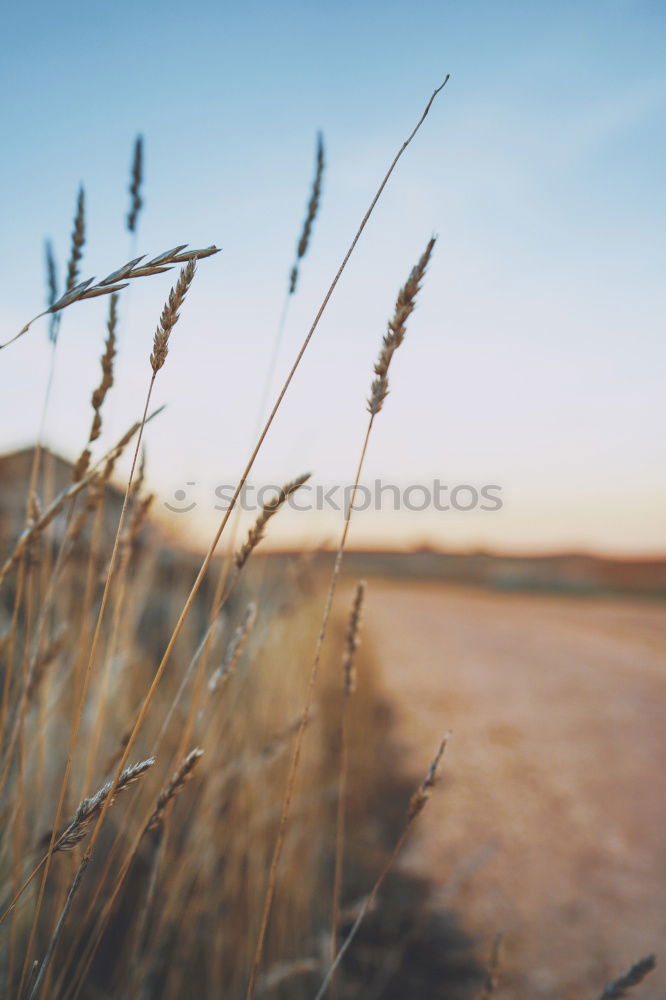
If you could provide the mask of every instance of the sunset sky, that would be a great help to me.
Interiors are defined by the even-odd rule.
[[[440,236],[419,303],[391,373],[391,393],[373,431],[365,479],[400,485],[442,483],[501,486],[502,511],[360,513],[351,543],[533,550],[585,549],[613,553],[666,553],[665,253],[666,211],[666,8],[659,2],[620,0],[550,4],[474,2],[260,3],[119,3],[112,5],[12,4],[3,17],[1,189],[3,193],[2,341],[44,306],[43,240],[51,237],[64,273],[77,185],[87,188],[88,234],[82,276],[103,276],[138,253],[156,254],[180,243],[221,246],[224,253],[201,263],[155,390],[154,403],[169,406],[147,431],[149,480],[166,526],[199,545],[216,522],[214,486],[234,482],[253,443],[261,389],[312,176],[316,131],[325,133],[327,164],[321,210],[289,314],[278,373],[284,375],[388,164],[447,71],[452,77],[395,173],[329,306],[257,463],[253,481],[279,483],[309,469],[322,484],[350,482],[366,422],[365,404],[374,360],[397,292],[433,231]],[[105,300],[92,300],[64,312],[46,442],[73,459],[84,443],[103,338]],[[148,361],[154,328],[175,273],[136,282],[123,301],[116,386],[108,401],[102,446],[112,443],[142,410],[150,373]],[[0,354],[0,450],[34,442],[48,370],[46,324],[42,320],[18,343]],[[339,532],[340,515],[288,512],[271,536],[277,543],[324,542]],[[145,136],[145,206],[135,244],[124,229],[131,148],[138,131]],[[163,506],[184,488],[198,506],[188,514],[173,514]]]

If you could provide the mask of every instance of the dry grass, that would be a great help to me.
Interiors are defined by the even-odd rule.
[[[381,407],[381,400],[376,407],[371,404],[369,408],[370,415],[358,459],[349,507],[345,514],[344,523],[327,592],[310,670],[301,723],[297,733],[285,790],[279,826],[271,861],[254,959],[246,996],[250,1000],[254,997],[262,959],[265,939],[276,889],[278,867],[280,863],[302,750],[312,704],[336,589],[339,578],[357,492],[363,469],[375,417]],[[389,323],[389,334],[385,337],[380,360],[385,379],[393,352],[402,341],[405,330],[404,325],[415,304],[415,297],[435,242],[431,240],[425,252],[399,295],[394,317]],[[377,379],[373,384],[373,400],[376,395]],[[394,328],[399,330],[399,338],[393,332]],[[390,336],[390,350],[386,345]],[[403,306],[406,299],[409,306]]]
[[[71,240],[71,252],[68,264],[65,291],[69,292],[76,286],[79,273],[79,267],[83,254],[83,247],[85,243],[85,193],[82,185],[78,193],[74,225]]]
[[[101,358],[101,378],[99,384],[92,393],[91,402],[93,416],[87,442],[74,467],[73,478],[75,482],[79,482],[87,470],[91,459],[91,445],[100,437],[102,428],[102,407],[107,394],[113,386],[113,372],[116,349],[116,331],[118,320],[117,306],[118,302],[118,293],[114,293],[110,296],[107,323],[107,334],[104,345],[104,351]]]
[[[370,642],[358,649],[364,587],[359,585],[347,629],[334,604],[353,506],[346,519],[328,580],[313,580],[303,566],[273,582],[254,566],[256,548],[285,502],[308,478],[293,479],[263,509],[240,549],[231,537],[220,559],[217,550],[233,509],[311,338],[388,180],[428,113],[437,90],[382,180],[308,331],[246,464],[232,501],[198,567],[185,553],[167,549],[150,523],[141,444],[155,378],[167,360],[169,343],[199,261],[218,252],[177,247],[149,260],[135,258],[103,279],[78,282],[85,238],[85,201],[79,193],[65,291],[58,297],[54,256],[49,256],[47,314],[54,318],[84,299],[111,295],[98,384],[92,394],[92,420],[79,459],[61,483],[51,459],[37,447],[27,486],[27,517],[2,566],[2,730],[2,932],[0,971],[5,996],[70,1000],[83,997],[324,997],[333,978],[337,996],[357,997],[367,976],[352,969],[357,939],[372,937],[380,890],[390,891],[392,865],[431,792],[444,743],[411,800],[402,779]],[[108,453],[92,459],[114,377],[119,295],[132,279],[159,274],[184,264],[160,316],[147,366],[148,385],[143,415]],[[397,299],[375,370],[354,482],[359,483],[374,421],[388,393],[388,369],[411,314],[435,242],[431,239]],[[483,981],[464,936],[445,933],[432,942],[438,965],[432,996],[464,997]],[[319,139],[314,182],[288,294],[295,293],[298,264],[308,249],[320,201],[325,156]],[[143,146],[140,138],[134,148],[127,227],[134,234],[142,203]],[[116,461],[133,444],[130,475],[120,490],[111,482]],[[371,979],[380,976],[387,953],[382,944],[370,963]]]
[[[340,916],[345,847],[347,799],[347,786],[349,765],[348,728],[349,697],[356,691],[356,656],[360,641],[360,633],[362,622],[362,612],[366,586],[364,581],[360,581],[356,586],[345,639],[345,645],[342,660],[342,678],[343,700],[340,722],[340,762],[337,798],[335,860],[331,929],[331,964],[335,963],[338,947],[338,932]],[[337,995],[337,982],[335,971],[331,978],[331,995],[334,999]]]
[[[161,723],[172,706],[201,629],[205,634],[210,589],[195,609],[193,625],[181,641],[139,741],[138,754],[149,752],[159,743],[158,760],[136,791],[128,789],[114,807],[78,889],[44,978],[43,996],[92,995],[103,981],[113,995],[129,995],[126,976],[140,979],[149,996],[182,996],[188,982],[197,982],[202,995],[240,995],[245,985],[288,764],[288,756],[300,719],[293,716],[304,695],[303,654],[316,641],[318,600],[306,596],[306,590],[289,587],[290,606],[284,608],[285,588],[267,594],[249,636],[241,609],[251,585],[231,600],[210,655],[213,663],[236,662],[216,691],[201,690],[192,733],[203,755],[185,787],[177,764],[180,742],[195,692],[189,683],[160,742]],[[329,865],[333,855],[337,772],[336,736],[341,705],[340,664],[345,630],[337,620],[300,774],[266,949],[266,970],[308,956],[321,977],[330,954],[321,957],[313,928],[328,932],[332,888]],[[145,544],[133,551],[123,640],[118,644],[106,694],[101,675],[93,678],[79,743],[85,749],[95,727],[98,698],[107,699],[95,775],[117,748],[151,669],[154,655],[164,641],[170,607],[183,599],[180,569],[166,591],[159,555]],[[378,690],[371,648],[361,656],[358,685],[348,724],[352,765],[348,789],[354,835],[345,859],[349,877],[342,903],[364,892],[381,860],[384,828],[395,792],[387,766],[387,721]],[[69,714],[79,628],[75,585],[90,554],[82,542],[71,562],[71,587],[62,587],[54,611],[73,622],[74,631],[35,693],[47,705],[44,740],[49,749],[44,783],[52,789],[64,763],[63,727]],[[108,777],[94,796],[84,800],[56,835],[54,859],[31,957],[41,963],[73,879],[65,857],[77,857],[113,784]],[[43,801],[26,794],[22,840],[16,848],[22,881],[43,857],[28,830],[35,830],[42,847],[54,806],[53,792]],[[30,888],[4,922],[14,921],[18,960],[30,933]],[[318,978],[312,971],[299,982],[279,980],[296,997]],[[34,744],[39,717],[36,704],[26,719],[25,743]],[[86,765],[85,753],[76,757],[69,787],[80,787]],[[25,761],[26,787],[31,786],[38,766],[35,753]],[[103,637],[111,643],[110,624]]]
[[[157,373],[164,365],[168,352],[168,344],[171,333],[179,318],[179,313],[195,274],[196,259],[192,258],[181,271],[178,281],[171,291],[167,302],[163,309],[157,329],[154,336],[153,348],[150,358],[153,375]]]
[[[45,310],[26,323],[18,333],[0,346],[0,350],[7,347],[26,334],[35,321],[46,315],[54,315],[78,302],[116,293],[127,287],[130,281],[137,278],[150,276],[167,272],[175,265],[203,259],[219,253],[218,247],[212,246],[200,250],[188,251],[185,245],[180,245],[144,263],[145,255],[134,259],[110,273],[107,277],[96,283],[93,277],[70,288]]]
[[[310,479],[310,474],[306,473],[284,485],[276,497],[265,504],[248,534],[246,541],[235,555],[234,560],[237,569],[241,570],[247,561],[252,552],[264,537],[267,526],[270,520],[289,498],[293,494]]]
[[[40,488],[41,454],[32,463],[27,524],[1,568],[12,618],[3,671],[3,820],[11,835],[3,844],[4,903],[2,917],[8,933],[4,979],[8,993],[73,997],[93,991],[109,954],[113,953],[115,991],[182,996],[184,967],[203,968],[208,991],[242,994],[249,976],[251,993],[264,956],[268,967],[282,962],[280,975],[263,977],[264,994],[307,969],[324,971],[313,927],[322,923],[332,891],[323,856],[333,856],[337,757],[328,747],[329,734],[337,734],[339,699],[317,709],[306,755],[301,760],[306,724],[314,708],[314,690],[303,668],[303,651],[311,641],[320,667],[339,560],[319,630],[309,639],[317,610],[293,584],[280,590],[293,604],[287,615],[275,596],[258,611],[255,601],[229,634],[239,601],[248,602],[240,575],[282,505],[307,477],[291,481],[263,510],[234,559],[231,577],[223,566],[212,596],[207,578],[225,518],[188,594],[177,579],[157,585],[156,550],[140,542],[151,498],[144,490],[139,454],[155,377],[167,360],[169,340],[194,276],[196,260],[216,254],[179,247],[148,260],[138,256],[100,281],[78,281],[85,242],[85,202],[82,188],[78,197],[65,290],[58,296],[55,261],[49,254],[47,313],[54,317],[81,300],[111,295],[98,385],[92,393],[92,420],[70,483],[50,497]],[[165,272],[178,262],[185,265],[166,303],[155,334],[143,417],[111,452],[92,460],[102,426],[104,403],[113,386],[120,292],[133,279]],[[244,474],[245,479],[323,311],[384,186],[411,136],[389,169],[320,308]],[[363,752],[350,724],[355,760],[349,789],[382,788],[380,760]],[[300,262],[308,248],[320,201],[324,165],[323,144],[319,138],[315,178],[296,258]],[[107,506],[111,478],[119,453],[132,442],[133,456],[128,480],[112,511]],[[137,141],[132,169],[129,229],[134,232],[141,205],[142,145]],[[127,767],[129,755],[159,751],[155,774],[172,774],[157,797],[148,770],[155,758]],[[105,818],[118,791],[126,789],[140,774],[145,779],[112,821]],[[201,956],[201,928],[212,922],[228,925],[225,933]],[[100,780],[99,792],[83,798],[64,827],[60,820],[77,790]],[[364,729],[380,704],[374,692],[364,703]],[[269,906],[263,873],[273,857]],[[73,875],[60,857],[80,854]],[[175,795],[190,799],[185,824]],[[143,617],[159,609],[159,621],[147,627]],[[291,809],[292,829],[285,843],[284,820]],[[183,746],[192,738],[200,747],[184,756]],[[372,670],[366,669],[364,682],[372,690]],[[251,946],[259,931],[261,948]],[[137,910],[128,921],[126,906]]]

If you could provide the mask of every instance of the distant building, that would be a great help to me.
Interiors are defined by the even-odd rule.
[[[33,446],[0,456],[0,559],[4,560],[25,527],[26,517],[26,508],[36,452]],[[74,464],[45,448],[40,453],[37,483],[37,496],[42,510],[62,492],[72,485]],[[105,489],[103,540],[105,545],[112,541],[121,511],[124,492],[110,482]],[[61,539],[72,505],[68,503],[50,528],[50,537],[54,542]],[[88,539],[90,528],[88,523],[83,536],[84,542]],[[85,501],[85,491],[77,501],[77,505]]]
[[[157,527],[147,520],[133,549],[134,566],[141,565],[145,580],[144,604],[139,610],[139,634],[152,653],[162,649],[199,569],[202,557],[165,540]],[[26,526],[26,508],[36,450],[31,447],[0,456],[0,566],[9,557]],[[53,500],[73,484],[73,463],[44,448],[40,457],[37,492],[40,507],[43,512]],[[118,526],[124,498],[124,490],[110,482],[105,488],[99,549],[97,555],[98,592],[103,581]],[[27,553],[32,563],[41,563],[49,550],[43,545],[46,537],[52,562],[56,559],[66,532],[67,520],[87,502],[87,490],[82,490],[74,506],[68,501],[35,547]],[[81,567],[81,572],[68,577],[69,599],[75,603],[83,597],[86,575],[83,570],[89,563],[94,518],[89,517],[73,550],[68,557],[68,566]],[[207,622],[217,570],[215,564],[202,584],[190,618],[196,631],[204,628]],[[0,593],[0,636],[11,618],[15,589],[15,571],[11,572]]]

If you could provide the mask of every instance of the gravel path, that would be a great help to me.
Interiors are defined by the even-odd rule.
[[[398,711],[398,736],[405,748],[407,766],[419,774],[427,765],[442,731],[453,730],[443,782],[423,816],[420,832],[404,860],[444,884],[452,873],[472,869],[455,898],[467,925],[489,951],[496,929],[505,933],[504,988],[496,995],[557,1000],[593,997],[607,979],[650,950],[661,954],[661,968],[634,995],[638,998],[664,997],[666,980],[666,605],[620,599],[590,599],[493,593],[432,584],[370,581],[367,605],[367,632],[379,655],[385,682]]]

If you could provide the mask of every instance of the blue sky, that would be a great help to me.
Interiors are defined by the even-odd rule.
[[[198,544],[214,522],[211,487],[234,479],[250,446],[264,372],[310,184],[316,130],[325,133],[328,165],[321,212],[290,313],[279,371],[285,371],[386,166],[446,71],[452,78],[391,182],[331,303],[257,465],[256,481],[281,481],[309,467],[326,483],[350,479],[359,442],[372,363],[398,288],[433,230],[440,235],[434,261],[393,374],[391,395],[377,425],[368,460],[368,478],[399,482],[500,483],[505,502],[501,513],[361,515],[352,540],[531,549],[583,548],[617,552],[666,551],[664,412],[666,73],[663,65],[666,13],[662,4],[638,2],[516,3],[212,4],[24,4],[5,13],[0,70],[3,85],[1,185],[5,194],[2,329],[10,335],[43,306],[43,237],[52,237],[64,271],[76,187],[87,186],[89,234],[83,272],[102,276],[135,254],[123,225],[131,147],[137,131],[146,137],[146,186],[136,250],[153,255],[177,243],[221,245],[224,254],[202,263],[155,392],[168,409],[148,432],[149,479],[164,501],[189,481],[199,504],[192,516],[164,515],[167,524]],[[81,448],[103,335],[104,304],[93,300],[64,313],[47,442],[71,457]],[[123,306],[117,386],[110,398],[103,444],[118,436],[142,406],[152,334],[172,276],[136,283]],[[45,331],[41,324],[0,357],[1,449],[27,444],[35,436],[49,359]],[[338,529],[336,518],[288,513],[274,535],[279,541],[324,540]]]

